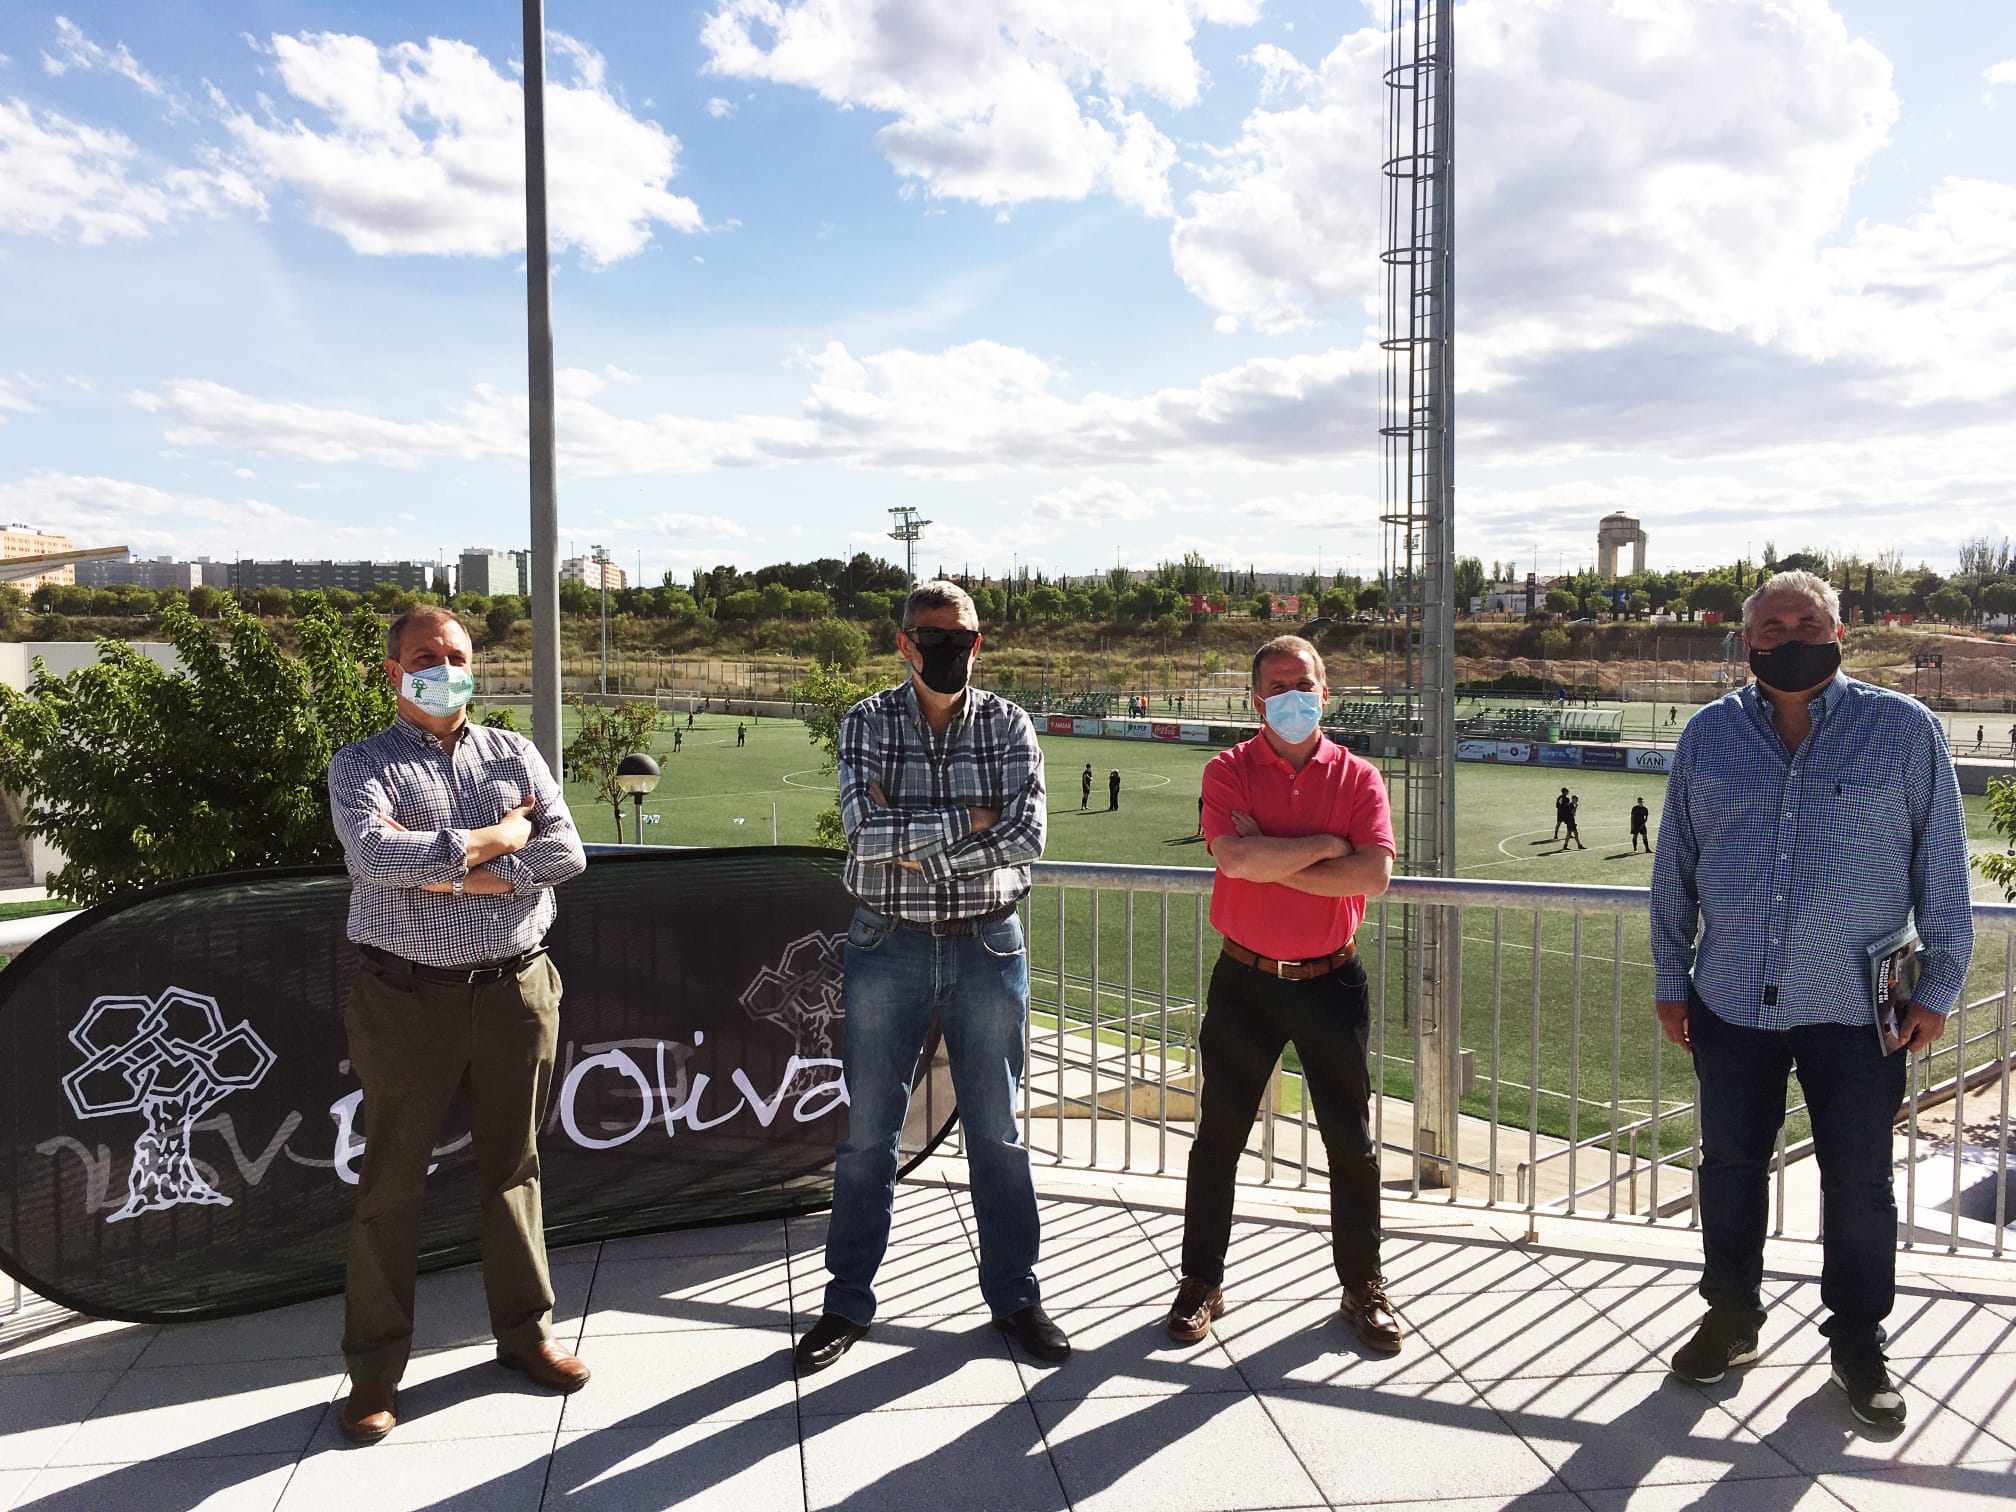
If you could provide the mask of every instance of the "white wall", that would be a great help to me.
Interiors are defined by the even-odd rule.
[[[34,659],[40,657],[51,674],[59,677],[96,663],[98,659],[97,643],[92,641],[0,643],[0,684],[23,692],[27,688]],[[180,658],[169,643],[131,642],[132,648],[172,672],[181,670]]]

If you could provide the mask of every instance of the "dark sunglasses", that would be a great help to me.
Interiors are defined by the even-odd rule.
[[[948,645],[960,651],[970,651],[980,638],[980,631],[923,626],[909,629],[904,632],[920,649],[932,649]]]

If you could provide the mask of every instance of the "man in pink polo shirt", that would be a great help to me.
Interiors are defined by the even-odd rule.
[[[1224,944],[1212,975],[1199,1043],[1203,1081],[1200,1119],[1188,1166],[1182,1280],[1166,1326],[1177,1342],[1199,1342],[1225,1308],[1221,1290],[1239,1159],[1283,1046],[1295,1044],[1331,1171],[1333,1258],[1343,1289],[1339,1312],[1368,1348],[1391,1354],[1401,1347],[1401,1333],[1380,1273],[1380,1167],[1370,1128],[1368,979],[1352,940],[1369,898],[1388,890],[1394,850],[1388,797],[1377,769],[1325,737],[1317,728],[1329,694],[1322,660],[1302,637],[1281,636],[1260,647],[1253,660],[1251,698],[1265,725],[1257,736],[1213,758],[1203,773],[1204,832],[1217,869],[1210,917]]]

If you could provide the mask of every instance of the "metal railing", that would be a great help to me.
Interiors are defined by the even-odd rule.
[[[1527,1214],[1638,1220],[1698,1224],[1693,1178],[1699,1160],[1691,1061],[1666,1045],[1654,1022],[1646,889],[1396,877],[1357,935],[1369,979],[1374,1142],[1386,1161],[1389,1194]],[[1039,862],[1024,910],[1032,993],[1023,1096],[1023,1135],[1038,1161],[1109,1171],[1178,1172],[1194,1131],[1199,1083],[1195,1041],[1218,942],[1205,917],[1213,872],[1202,868]],[[1976,904],[1977,947],[1968,992],[1938,1046],[1913,1056],[1899,1129],[1903,1170],[1900,1243],[2004,1257],[2008,1208],[2010,1055],[2016,1005],[2016,905]],[[1425,1141],[1415,1079],[1423,1033],[1404,995],[1400,944],[1406,909],[1448,909],[1461,945],[1448,1074],[1456,1089],[1441,1140]],[[1327,1181],[1320,1137],[1291,1046],[1258,1115],[1241,1180],[1299,1190]],[[1802,1100],[1789,1101],[1771,1171],[1774,1236],[1817,1238],[1820,1202]],[[1925,1116],[1950,1112],[1951,1136],[1928,1129]]]

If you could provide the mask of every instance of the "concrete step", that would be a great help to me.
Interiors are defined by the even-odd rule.
[[[23,847],[4,806],[0,806],[0,890],[16,888],[32,887],[36,884],[27,864]]]

